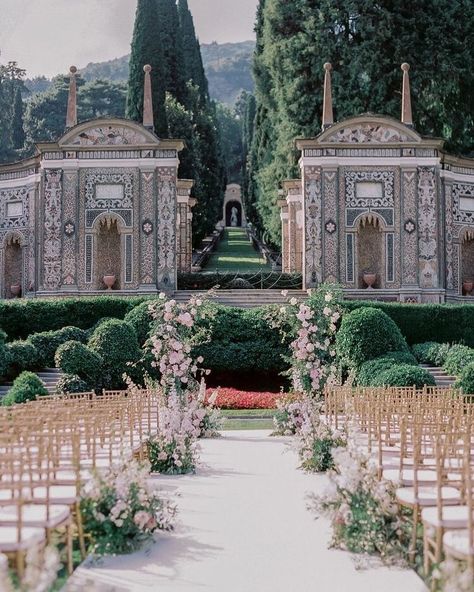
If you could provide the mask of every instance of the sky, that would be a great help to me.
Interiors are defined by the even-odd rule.
[[[44,74],[49,77],[68,70],[71,64],[81,68],[91,62],[100,62],[129,54],[136,4],[136,0],[0,0],[0,62],[17,61],[20,67],[26,69],[28,77]],[[202,43],[216,41],[220,43],[242,41],[254,38],[253,28],[258,0],[187,0],[193,14],[197,33]]]

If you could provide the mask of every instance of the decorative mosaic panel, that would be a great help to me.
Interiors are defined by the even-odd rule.
[[[386,236],[386,279],[387,283],[393,283],[394,281],[394,233],[387,233]]]
[[[142,285],[147,285],[154,284],[155,278],[155,235],[152,221],[155,217],[154,206],[154,172],[142,172],[141,177],[141,230],[140,281]]]
[[[87,172],[85,180],[85,188],[86,208],[91,209],[110,210],[116,208],[124,209],[133,207],[133,196],[134,172],[114,169],[95,169]],[[97,196],[97,185],[105,186],[105,190]],[[120,186],[120,195],[117,191],[117,186]]]
[[[133,280],[133,239],[132,235],[127,235],[123,238],[125,238],[125,283],[131,283]]]
[[[36,205],[39,194],[38,184],[32,187],[29,193],[29,212],[30,210],[29,231],[31,239],[30,241],[29,239],[27,265],[28,267],[25,274],[25,279],[28,278],[26,285],[27,291],[30,292],[36,289],[36,243],[35,238]]]
[[[403,210],[404,229],[402,243],[402,285],[408,285],[417,284],[418,268],[418,255],[417,251],[418,245],[418,239],[416,231],[417,210],[417,174],[415,170],[402,171]]]
[[[354,281],[354,236],[351,232],[346,235],[346,283],[353,283]]]
[[[86,235],[85,240],[85,282],[88,284],[92,284],[93,274],[93,235]]]
[[[412,141],[408,134],[404,134],[399,130],[381,125],[361,124],[338,130],[327,138],[324,142],[337,143],[391,143],[395,142],[399,143]]]
[[[324,281],[335,284],[338,280],[338,241],[337,228],[338,210],[337,171],[324,171],[323,175],[324,209],[325,228],[324,239]]]
[[[306,167],[304,171],[304,192],[305,214],[305,288],[315,287],[322,282],[322,201],[321,172],[320,168],[316,167]]]
[[[77,202],[78,180],[78,171],[72,172],[65,172],[63,179],[63,236],[62,265],[62,282],[64,286],[71,286],[76,284],[76,270],[77,238],[76,234],[77,220]]]
[[[452,187],[453,217],[454,222],[465,224],[474,224],[474,184],[468,184],[454,183]],[[472,201],[472,209],[462,209],[464,204],[462,203],[466,198],[470,198],[469,201]]]
[[[157,191],[158,197],[157,201],[158,205],[157,218],[157,236],[158,248],[157,253],[158,279],[158,288],[166,290],[175,289],[176,279],[176,180],[177,172],[175,167],[163,167],[158,169]]]
[[[454,280],[453,257],[453,189],[451,184],[447,183],[445,186],[445,244],[445,254],[446,276],[446,288],[449,290],[454,290],[455,281]]]
[[[98,127],[85,130],[70,140],[67,145],[88,146],[119,145],[127,145],[148,144],[149,140],[146,135],[135,129],[118,126],[105,126],[103,127]]]
[[[29,219],[29,195],[30,187],[25,186],[18,188],[0,190],[0,229],[27,228]]]
[[[394,207],[394,171],[371,171],[367,170],[363,171],[350,170],[346,170],[345,175],[345,185],[346,207],[351,208],[384,207],[382,208]],[[358,197],[356,190],[357,183],[366,182],[382,183],[383,187],[383,195],[380,197]]]
[[[438,213],[437,202],[435,169],[431,167],[420,167],[418,170],[418,229],[420,284],[421,288],[433,288],[438,287],[438,258],[437,235],[437,219]]]
[[[44,185],[43,232],[43,288],[47,290],[55,290],[59,288],[61,284],[61,245],[62,217],[61,213],[62,205],[62,170],[45,170]]]

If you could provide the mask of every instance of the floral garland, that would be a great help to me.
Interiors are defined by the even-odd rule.
[[[139,548],[146,542],[152,539],[154,533],[158,530],[168,531],[173,529],[173,523],[176,512],[175,506],[168,501],[162,499],[148,484],[150,466],[146,463],[141,465],[135,461],[120,462],[106,471],[96,472],[93,477],[85,486],[82,494],[81,509],[85,531],[91,538],[91,552],[97,555],[130,553]]]

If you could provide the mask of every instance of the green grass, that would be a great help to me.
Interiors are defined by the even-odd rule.
[[[274,410],[270,409],[246,409],[242,410],[222,410],[222,415],[225,419],[222,430],[226,431],[229,430],[251,430],[255,429],[269,430],[273,430],[273,418]]]
[[[255,250],[248,238],[245,230],[241,228],[226,228],[223,236],[215,252],[210,258],[206,268],[208,271],[215,270],[222,272],[257,272],[262,269],[267,271],[271,268],[265,261],[259,252]]]
[[[244,409],[240,410],[222,410],[222,414],[223,416],[231,419],[236,418],[243,418],[241,417],[250,418],[272,418],[275,410],[271,409]]]

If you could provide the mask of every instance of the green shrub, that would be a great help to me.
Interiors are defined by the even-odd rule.
[[[86,381],[82,380],[79,376],[75,375],[67,374],[63,374],[60,378],[57,383],[56,388],[56,393],[60,394],[73,393],[78,393],[87,392],[91,390],[91,386]]]
[[[433,347],[433,363],[437,366],[442,366],[445,364],[447,356],[452,346],[452,345],[447,343],[438,344],[438,347]]]
[[[399,364],[378,374],[370,386],[378,387],[387,386],[393,386],[397,387],[408,386],[415,386],[422,389],[424,385],[435,386],[435,380],[433,376],[423,368],[406,364]]]
[[[95,383],[100,374],[103,363],[102,357],[94,351],[85,345],[77,341],[67,341],[58,348],[55,355],[55,365],[59,368],[66,374],[79,376],[81,379],[89,383]]]
[[[464,345],[453,345],[450,349],[446,357],[443,367],[449,375],[459,376],[465,366],[474,362],[474,350]]]
[[[51,331],[30,335],[28,341],[36,348],[38,356],[38,364],[41,368],[48,367],[54,367],[54,357],[58,347],[67,341],[73,340],[78,341],[83,343],[87,341],[87,332],[79,328],[70,326],[67,326],[56,331]]]
[[[3,399],[2,404],[6,406],[10,406],[16,404],[23,403],[31,400],[35,400],[37,396],[47,395],[48,393],[44,385],[37,375],[31,372],[25,371],[20,374],[15,380],[12,387]]]
[[[440,344],[436,342],[427,342],[425,343],[416,344],[412,346],[412,350],[418,362],[426,364],[434,364],[434,354]]]
[[[369,360],[360,366],[357,372],[356,381],[358,386],[374,386],[374,381],[376,381],[381,373],[401,364],[412,366],[419,366],[413,356],[407,352],[392,352],[384,356],[382,356],[373,360]]]
[[[96,329],[103,323],[112,319],[114,319],[114,317],[113,317],[107,316],[109,317],[103,317],[98,320],[93,326],[88,329],[87,330],[87,341],[88,341]]]
[[[251,288],[258,289],[301,289],[302,285],[302,274],[295,273],[289,274],[283,274],[276,272],[252,273],[218,273],[201,272],[197,273],[178,273],[178,289],[183,290],[209,290],[218,286],[222,289],[228,289],[233,287],[235,279],[240,279],[244,280],[245,284]]]
[[[38,353],[35,346],[31,343],[27,341],[17,340],[6,345],[9,353],[9,376],[16,376],[25,370],[33,370],[38,368]]]
[[[347,368],[358,369],[364,362],[395,351],[408,352],[408,347],[399,329],[392,319],[382,311],[375,308],[359,308],[344,316],[339,330],[336,336],[336,347],[339,358]]]
[[[0,329],[0,378],[4,377],[7,373],[10,362],[10,353],[5,343],[7,338],[6,333]]]
[[[472,395],[474,392],[474,363],[470,363],[462,369],[459,379],[455,383],[454,387],[462,389],[463,393]]]
[[[140,357],[141,352],[139,348],[136,334],[132,326],[124,321],[116,319],[111,319],[99,325],[94,332],[88,343],[89,348],[99,355],[103,359],[102,374],[102,383],[104,388],[113,389],[123,388],[125,384],[122,375],[129,370],[128,363],[137,361]]]
[[[145,301],[135,307],[125,316],[124,321],[129,323],[134,329],[136,333],[139,345],[141,346],[145,343],[149,336],[151,328],[152,317],[149,309],[151,301]]]

